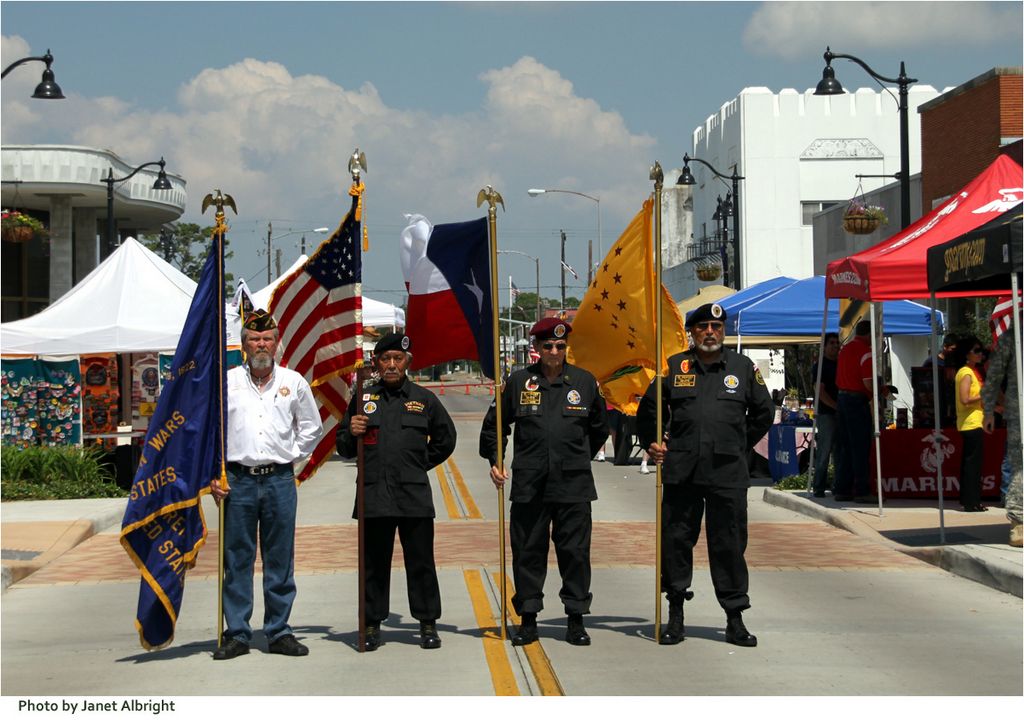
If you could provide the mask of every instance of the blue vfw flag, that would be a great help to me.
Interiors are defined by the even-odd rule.
[[[200,547],[206,542],[207,530],[200,503],[201,495],[210,492],[211,480],[222,477],[226,421],[225,330],[223,288],[223,236],[215,235],[174,356],[169,379],[165,383],[149,425],[139,466],[131,487],[119,540],[142,574],[136,621],[142,647],[156,650],[172,642],[182,598],[186,570],[193,566]]]

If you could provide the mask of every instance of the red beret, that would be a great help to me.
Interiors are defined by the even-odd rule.
[[[539,340],[543,340],[553,338],[562,339],[567,337],[572,331],[571,325],[567,321],[555,317],[551,317],[540,320],[530,329],[530,334]]]

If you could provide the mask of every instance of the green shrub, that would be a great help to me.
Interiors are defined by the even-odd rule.
[[[127,492],[116,486],[113,468],[101,461],[105,452],[99,447],[56,446],[52,447],[37,446],[26,448],[4,446],[0,451],[0,497],[3,501],[26,500],[71,499],[127,496]]]
[[[808,486],[808,475],[791,475],[783,478],[775,485],[775,489],[786,490],[806,490]]]

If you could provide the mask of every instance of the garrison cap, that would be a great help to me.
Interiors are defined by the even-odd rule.
[[[570,323],[562,319],[555,317],[541,319],[530,329],[530,335],[534,336],[537,340],[543,340],[552,338],[561,339],[567,338],[572,329]]]
[[[257,332],[263,332],[276,329],[278,328],[277,322],[271,314],[263,309],[258,309],[251,312],[245,319],[244,324],[244,328],[250,331]]]
[[[686,327],[689,328],[699,322],[716,321],[725,322],[727,317],[726,310],[716,303],[707,303],[694,310],[688,317],[686,321]]]
[[[392,351],[411,352],[410,348],[411,344],[408,336],[401,332],[389,332],[376,342],[374,350],[374,355],[380,355],[388,351]]]

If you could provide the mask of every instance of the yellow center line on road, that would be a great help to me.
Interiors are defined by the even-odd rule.
[[[499,622],[495,617],[484,586],[480,570],[464,570],[464,577],[471,600],[477,624],[483,632],[481,637],[496,696],[518,696],[520,693],[505,646],[498,631]]]
[[[464,519],[462,512],[458,507],[444,470],[443,466],[439,465],[435,468],[448,517],[453,520]]]
[[[521,647],[526,655],[542,696],[564,696],[565,694],[552,665],[541,644],[540,640]],[[510,578],[506,577],[508,604],[508,614],[510,621],[517,625],[522,621],[512,606],[511,601],[513,590]],[[501,578],[499,572],[492,576],[496,587],[500,588]]]
[[[449,469],[457,490],[463,502],[465,509],[465,517],[468,519],[482,519],[482,515],[471,495],[464,481],[464,479],[454,459],[450,457],[447,462]]]

